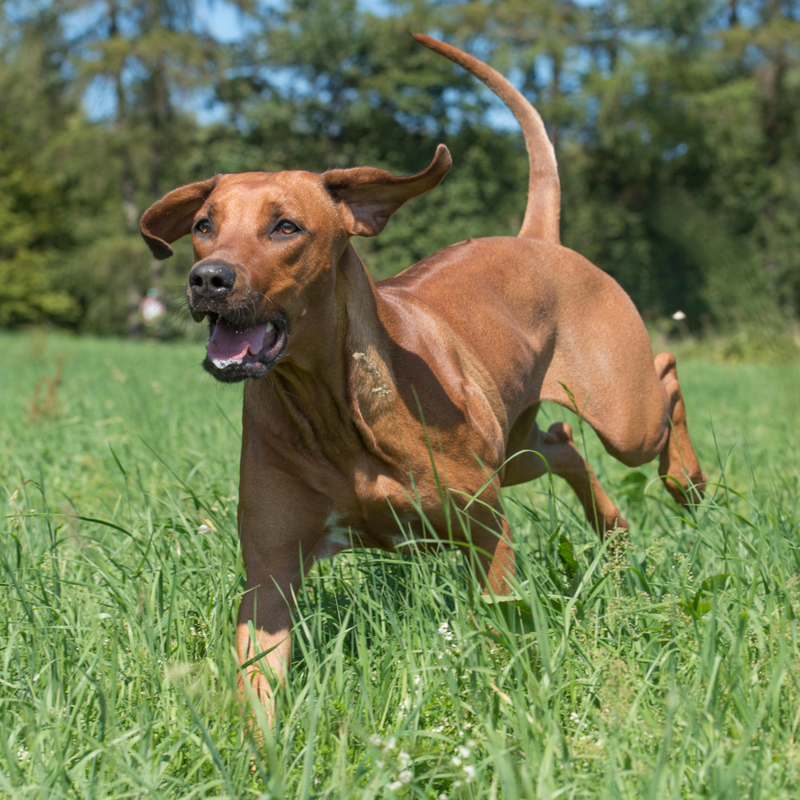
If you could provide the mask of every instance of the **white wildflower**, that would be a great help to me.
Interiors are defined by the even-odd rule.
[[[471,752],[470,748],[464,745],[459,745],[457,748],[457,752],[462,759],[466,759],[469,758]]]
[[[466,783],[470,783],[476,776],[477,772],[476,769],[473,765],[466,765],[463,767],[463,771],[465,778]]]
[[[397,759],[401,767],[405,768],[411,763],[412,759],[410,755],[406,751],[401,751],[398,755]]]
[[[409,784],[413,778],[413,772],[407,769],[402,771],[398,775],[398,780],[404,785]]]

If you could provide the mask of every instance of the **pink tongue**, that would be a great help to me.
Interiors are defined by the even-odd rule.
[[[227,321],[220,317],[217,321],[207,347],[208,357],[214,360],[239,361],[245,357],[249,351],[255,355],[261,351],[266,330],[267,324],[259,325],[244,331],[236,331]]]

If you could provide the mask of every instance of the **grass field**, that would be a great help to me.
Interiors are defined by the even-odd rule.
[[[679,363],[696,449],[710,480],[710,496],[693,516],[679,510],[655,480],[655,466],[629,471],[587,441],[592,464],[631,524],[630,539],[604,549],[587,528],[565,485],[542,480],[507,493],[519,567],[517,593],[507,602],[487,602],[466,579],[464,563],[455,552],[431,559],[353,551],[314,567],[301,594],[295,619],[294,660],[276,727],[248,726],[235,690],[234,617],[244,583],[235,530],[241,388],[216,385],[197,366],[203,347],[83,340],[41,335],[0,336],[0,796],[12,798],[599,798],[797,798],[800,785],[800,529],[800,401],[800,371],[796,365]],[[569,416],[551,408],[552,420]]]

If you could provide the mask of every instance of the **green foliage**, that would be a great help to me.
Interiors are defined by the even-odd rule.
[[[506,493],[515,541],[519,579],[513,596],[492,601],[476,592],[457,553],[419,556],[360,551],[317,564],[307,578],[294,619],[294,653],[275,731],[268,729],[258,706],[237,701],[234,615],[244,587],[235,529],[241,388],[215,384],[198,367],[197,346],[99,341],[38,333],[0,337],[0,372],[14,374],[15,391],[0,394],[0,725],[0,793],[9,798],[223,797],[228,798],[488,798],[577,797],[794,798],[798,783],[797,734],[800,687],[800,569],[797,442],[799,377],[796,368],[681,362],[680,371],[696,448],[710,481],[710,495],[693,514],[675,506],[658,483],[654,464],[630,471],[610,458],[593,436],[586,444],[593,467],[632,525],[630,537],[600,546],[566,484],[541,480]],[[565,417],[564,409],[544,408],[545,424]]]
[[[490,93],[447,61],[423,49],[405,34],[409,29],[432,32],[471,50],[511,76],[540,109],[556,146],[563,186],[562,240],[616,277],[650,321],[683,309],[691,332],[710,336],[759,327],[765,336],[784,336],[800,315],[799,227],[800,177],[800,18],[796,4],[755,0],[632,0],[584,4],[547,0],[387,1],[376,12],[354,0],[284,0],[280,4],[236,0],[246,24],[239,40],[225,46],[200,25],[191,4],[178,0],[45,3],[4,3],[0,14],[0,269],[17,285],[0,288],[0,325],[11,327],[42,320],[103,334],[140,331],[134,308],[148,287],[178,297],[186,264],[153,262],[136,235],[137,218],[153,200],[174,186],[221,172],[375,164],[401,174],[421,169],[441,140],[454,152],[454,169],[440,188],[403,208],[379,238],[356,243],[375,277],[386,277],[450,243],[472,236],[515,234],[524,209],[527,163],[521,138]]]
[[[56,283],[54,271],[46,261],[31,254],[16,251],[13,263],[0,263],[0,326],[13,327],[50,322],[66,324],[75,322],[79,312],[74,299],[68,295],[53,288]]]
[[[11,58],[0,59],[0,326],[7,327],[51,321],[57,324],[73,324],[80,314],[76,302],[60,285],[59,265],[55,253],[58,248],[68,249],[73,242],[68,219],[60,210],[69,190],[62,176],[51,174],[52,161],[58,157],[57,147],[49,138],[57,118],[74,114],[74,106],[63,100],[60,82],[54,72],[59,60],[54,52],[55,20],[52,16],[41,19],[40,24],[9,45]]]

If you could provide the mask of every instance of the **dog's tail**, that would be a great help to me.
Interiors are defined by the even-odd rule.
[[[444,56],[473,74],[499,96],[514,115],[522,128],[529,157],[529,175],[527,207],[519,236],[559,243],[560,187],[556,157],[540,115],[519,91],[501,74],[478,59],[452,46],[426,35],[411,33],[414,39],[430,49]]]

